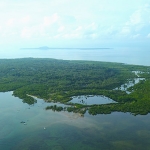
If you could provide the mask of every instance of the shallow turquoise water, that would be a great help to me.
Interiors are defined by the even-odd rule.
[[[91,116],[87,112],[83,118],[79,114],[75,114],[66,112],[54,112],[50,110],[46,111],[45,107],[50,104],[45,103],[43,100],[38,99],[37,104],[30,106],[24,103],[18,98],[11,96],[12,92],[5,93],[0,93],[0,149],[5,150],[18,150],[22,149],[29,150],[47,150],[51,149],[54,150],[79,149],[83,150],[88,149],[102,150],[106,149],[111,150],[122,149],[120,150],[132,149],[141,150],[145,149],[149,149],[150,145],[150,115],[142,116],[133,116],[128,113],[114,113],[107,115],[103,115]],[[20,122],[25,120],[26,125]]]

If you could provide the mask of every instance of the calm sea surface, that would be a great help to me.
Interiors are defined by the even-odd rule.
[[[113,113],[109,115],[104,115],[90,116],[87,112],[83,118],[79,114],[75,114],[66,112],[54,112],[50,110],[46,111],[45,108],[48,105],[52,105],[45,103],[42,99],[38,99],[37,104],[30,106],[21,102],[23,101],[19,99],[12,96],[12,92],[7,92],[5,93],[0,93],[0,149],[5,150],[18,150],[22,149],[29,150],[73,150],[81,149],[98,150],[114,150],[118,149],[125,150],[129,149],[134,150],[144,150],[149,149],[150,145],[150,115],[142,116],[134,116],[127,113]]]
[[[28,104],[22,103],[22,100],[18,98],[12,96],[12,92],[7,92],[5,93],[0,93],[0,150],[70,150],[144,150],[150,150],[150,114],[144,116],[138,115],[139,116],[134,116],[128,113],[114,113],[107,115],[100,115],[92,116],[87,113],[82,117],[78,114],[71,113],[65,112],[54,112],[51,110],[46,111],[45,107],[53,104],[49,103],[45,103],[42,99],[37,99],[37,104],[30,106]],[[150,51],[147,49],[133,49],[123,48],[117,49],[90,49],[86,50],[74,49],[61,50],[63,49],[39,50],[31,49],[17,50],[13,50],[8,53],[8,51],[2,51],[0,58],[22,58],[26,57],[43,58],[52,58],[72,60],[92,60],[97,61],[120,62],[130,64],[146,65],[150,66],[149,55],[150,57]]]
[[[70,60],[89,60],[98,61],[117,62],[125,63],[129,64],[146,65],[150,66],[149,55],[150,57],[150,48],[146,48],[122,48],[102,49],[58,49],[50,49],[46,50],[32,49],[1,49],[1,53],[0,58],[22,58],[26,57],[43,58],[52,58]]]

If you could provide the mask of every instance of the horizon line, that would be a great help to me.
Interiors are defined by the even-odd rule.
[[[62,48],[58,47],[60,48],[55,47],[51,47],[43,46],[45,47],[41,47],[29,48],[31,47],[25,48],[19,48],[22,49],[39,49],[43,50],[54,49],[79,49],[84,50],[88,49],[86,50],[91,49],[114,49],[112,48],[105,47],[93,48],[95,47],[91,48],[85,48],[87,47],[83,48],[78,48],[80,47],[76,48],[72,48],[66,47],[67,48]]]

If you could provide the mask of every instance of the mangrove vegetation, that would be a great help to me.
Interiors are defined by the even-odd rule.
[[[117,111],[122,112],[129,112],[135,115],[142,114],[146,114],[150,112],[150,66],[129,65],[121,63],[116,63],[93,61],[83,61],[65,60],[34,58],[24,58],[20,59],[0,59],[0,92],[13,91],[13,95],[22,99],[24,103],[28,103],[30,105],[36,103],[36,98],[29,96],[32,95],[41,98],[48,102],[58,102],[63,103],[69,105],[65,108],[56,105],[52,106],[49,106],[45,109],[51,109],[55,111],[61,111],[78,112],[84,114],[87,110],[91,115],[102,114],[106,114]],[[69,103],[73,96],[79,96],[82,95],[103,95],[112,99],[118,103],[95,105],[73,104]],[[128,81],[132,81],[136,78],[143,78],[146,80],[143,80],[128,89],[129,93],[118,88],[123,84],[127,83]],[[137,74],[133,71],[138,71],[138,74]]]

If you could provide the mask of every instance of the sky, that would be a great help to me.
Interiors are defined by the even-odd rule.
[[[0,47],[16,47],[20,48],[48,46],[49,47],[58,47],[60,48],[71,47],[75,48],[80,47],[110,47],[129,46],[133,47],[144,46],[150,46],[150,0],[20,0],[0,0]]]

